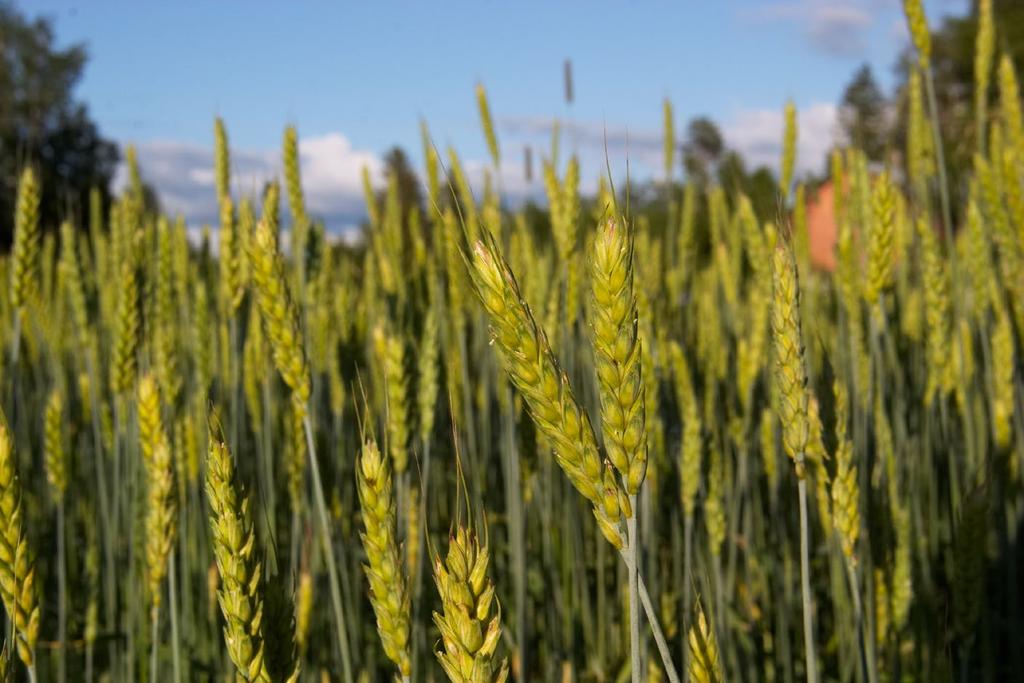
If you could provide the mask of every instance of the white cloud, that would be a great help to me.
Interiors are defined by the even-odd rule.
[[[609,164],[617,187],[622,185],[628,171],[633,181],[645,181],[661,171],[664,151],[661,128],[633,128],[620,124],[598,121],[576,120],[558,122],[562,161],[574,152],[579,157],[581,170],[580,191],[584,194],[593,194],[597,192],[599,178],[607,176]],[[551,117],[524,115],[499,118],[498,125],[505,140],[512,140],[519,147],[518,158],[523,159],[523,147],[530,146],[533,152],[533,181],[529,185],[524,181],[525,161],[508,168],[503,163],[503,176],[513,175],[526,196],[543,200],[542,161],[550,155],[551,141],[555,126],[555,119]]]
[[[382,170],[382,161],[374,152],[353,149],[351,142],[340,133],[329,133],[322,136],[300,140],[300,158],[303,186],[306,192],[308,209],[314,213],[332,214],[340,209],[351,210],[353,195],[357,196],[359,205],[363,203],[362,186],[362,168],[369,168],[371,178],[377,178]]]
[[[796,0],[796,1],[768,3],[751,13],[754,18],[767,21],[791,22],[799,24],[810,43],[815,49],[826,54],[843,57],[862,57],[866,52],[865,37],[872,24],[872,12],[862,0]]]
[[[778,109],[764,109],[740,111],[723,126],[723,134],[729,146],[738,150],[746,158],[748,169],[763,165],[778,170],[781,153],[784,122],[782,107]],[[815,103],[798,111],[798,137],[796,166],[798,174],[811,171],[821,172],[826,155],[835,142],[836,136],[837,107],[829,103]]]
[[[567,146],[586,148],[602,152],[607,148],[610,159],[625,158],[627,154],[630,158],[655,165],[660,165],[663,153],[663,134],[661,130],[628,127],[624,125],[593,121],[558,122],[563,148]],[[499,118],[498,126],[512,138],[542,139],[549,143],[556,122],[551,117],[529,116],[511,116]]]
[[[467,159],[462,162],[468,180],[475,197],[478,201],[482,200],[486,183],[486,177],[490,175],[492,183],[496,190],[500,189],[503,202],[516,206],[529,199],[542,200],[544,193],[539,159],[534,155],[532,182],[527,182],[525,175],[525,159],[515,162],[508,160],[503,151],[503,159],[497,176],[495,176],[493,165],[489,160]]]
[[[344,135],[336,132],[300,140],[300,158],[303,184],[309,213],[324,220],[330,231],[351,238],[351,229],[365,219],[361,173],[366,165],[376,186],[383,183],[383,160],[374,152],[356,149]],[[165,212],[183,214],[198,239],[200,225],[218,223],[212,148],[174,141],[151,141],[137,144],[139,162],[144,179],[156,189]],[[605,149],[615,171],[617,185],[622,181],[627,161],[635,181],[643,182],[660,174],[662,149],[661,129],[639,128],[594,121],[578,121],[561,125],[563,156],[575,149],[581,158],[581,191],[587,195],[596,191],[598,178],[606,173]],[[540,161],[548,152],[553,124],[552,118],[524,116],[503,118],[498,122],[506,138],[499,178],[503,201],[516,205],[527,199],[544,200]],[[750,169],[763,165],[778,170],[784,117],[781,108],[740,110],[720,126],[727,145],[743,154]],[[831,104],[816,103],[799,111],[798,172],[819,171],[836,137],[837,108]],[[232,190],[236,197],[258,194],[267,180],[281,177],[281,159],[277,150],[231,149]],[[482,199],[485,175],[494,171],[489,161],[465,158],[464,167],[476,197]],[[533,180],[526,182],[523,149],[526,145],[533,149]],[[115,188],[121,189],[127,181],[123,166],[115,179]]]
[[[826,53],[842,56],[860,56],[865,52],[864,33],[871,24],[871,17],[867,12],[852,6],[836,4],[823,6],[811,13],[807,30],[808,37],[816,48]]]
[[[299,140],[300,165],[308,212],[323,220],[330,231],[343,232],[359,224],[365,216],[361,176],[363,166],[369,168],[372,178],[379,178],[382,167],[381,158],[374,152],[355,149],[343,134],[333,132]],[[212,147],[167,140],[136,143],[142,177],[155,188],[164,210],[173,214],[182,213],[192,225],[217,222],[217,213]],[[258,195],[266,181],[282,177],[280,152],[276,151],[231,148],[232,189],[235,196]],[[126,184],[126,170],[123,163],[115,179],[115,188],[120,189]]]
[[[572,139],[581,157],[582,178],[591,182],[582,188],[585,192],[596,190],[596,178],[606,172],[604,152],[607,144],[608,157],[616,169],[623,169],[628,159],[634,177],[642,181],[661,173],[663,149],[662,131],[658,129],[631,129],[624,126],[590,121],[578,121],[571,124],[562,124],[562,145]],[[782,106],[776,109],[754,109],[740,110],[719,124],[727,146],[741,153],[749,170],[765,165],[778,172],[784,122]],[[815,103],[798,111],[798,142],[797,173],[821,172],[826,155],[836,141],[837,106],[829,103]],[[552,131],[552,120],[548,118],[521,116],[502,119],[498,122],[507,137],[518,138],[546,155]],[[539,160],[536,154],[535,179],[539,171]],[[680,130],[680,134],[685,135],[685,128]],[[522,178],[520,165],[518,178]]]

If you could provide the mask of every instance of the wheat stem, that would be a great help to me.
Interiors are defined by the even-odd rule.
[[[155,683],[159,680],[158,656],[159,642],[159,617],[160,609],[159,605],[155,605],[152,609],[151,632],[150,676]]]
[[[347,683],[353,683],[352,667],[345,619],[334,551],[330,534],[329,521],[314,444],[312,424],[308,412],[303,419],[307,442],[315,501],[321,534],[321,541],[327,566],[332,605],[337,629],[336,635],[341,657],[343,680]]]
[[[103,527],[104,573],[104,595],[106,628],[114,629],[115,613],[114,596],[116,592],[114,537],[114,529],[106,487],[107,474],[102,460],[103,448],[102,431],[100,423],[100,406],[98,400],[98,391],[90,391],[93,440],[93,458],[100,510],[100,515]],[[99,387],[93,354],[87,352],[87,370],[91,387]],[[108,646],[109,660],[114,661],[115,644],[112,638]]]
[[[683,577],[684,577],[682,590],[683,596],[683,612],[680,625],[682,648],[682,669],[687,672],[689,668],[689,650],[687,639],[691,619],[690,612],[690,599],[692,583],[692,551],[693,515],[684,513]]]
[[[174,683],[181,683],[181,669],[180,665],[181,657],[177,610],[177,600],[175,551],[172,550],[169,557],[168,598],[172,636],[172,653],[173,679]]]
[[[664,633],[660,625],[657,613],[653,605],[647,588],[642,576],[637,572],[637,582],[639,597],[649,624],[667,676],[670,683],[680,683],[679,676],[674,665]],[[630,566],[627,560],[627,568]]]
[[[502,427],[502,463],[505,482],[505,494],[508,501],[511,563],[512,567],[516,610],[515,615],[515,637],[517,649],[517,659],[519,663],[518,677],[521,681],[527,678],[528,658],[528,641],[526,613],[527,594],[526,559],[526,548],[524,534],[524,519],[519,454],[516,450],[515,420],[511,385],[507,385],[503,388],[506,393],[507,408],[503,410]]]
[[[631,673],[633,683],[640,683],[642,679],[642,664],[640,648],[640,618],[638,600],[639,596],[638,571],[637,561],[638,555],[637,551],[639,540],[637,529],[637,497],[635,493],[630,495],[630,504],[635,513],[627,521],[628,544],[623,550],[626,560],[629,585],[629,617],[630,639]]]
[[[856,569],[852,559],[844,557],[843,559],[854,605],[854,614],[857,627],[858,643],[858,650],[863,681],[874,681],[875,677],[868,663],[866,628]]]
[[[66,681],[66,666],[68,642],[67,637],[67,580],[66,557],[65,516],[63,499],[57,506],[57,562],[58,584],[58,633],[59,653],[57,678],[61,681]]]
[[[230,380],[229,392],[231,403],[231,420],[230,424],[231,434],[231,448],[236,449],[240,447],[239,437],[240,431],[240,420],[242,411],[239,379],[241,360],[241,354],[239,350],[239,340],[238,317],[234,310],[230,316],[229,324],[230,364],[229,372]]]
[[[818,683],[813,630],[812,601],[810,584],[809,545],[806,479],[801,477],[798,481],[798,490],[800,513],[801,586],[801,591],[803,607],[803,621],[805,648],[806,674],[807,683]],[[801,466],[804,457],[801,453],[798,461]]]
[[[940,200],[943,222],[944,235],[947,243],[952,249],[950,254],[952,269],[955,273],[955,251],[952,247],[952,224],[947,175],[944,157],[944,150],[938,118],[938,108],[934,85],[933,70],[929,63],[924,70],[926,95],[929,109],[933,140],[935,148],[939,187]]]
[[[425,635],[425,630],[421,622],[423,603],[421,599],[424,558],[426,544],[421,540],[416,553],[414,577],[412,579],[412,594],[414,606],[413,613],[414,617],[412,625],[413,634],[412,647],[412,673],[414,677],[418,674],[420,663],[419,651],[420,641]],[[420,504],[421,508],[422,526],[421,534],[424,538],[429,539],[429,514],[428,499],[430,484],[431,460],[431,441],[428,439],[423,441],[423,461],[421,477]]]
[[[11,365],[16,373],[18,364],[20,346],[21,328],[21,315],[16,311],[13,323],[11,335]]]

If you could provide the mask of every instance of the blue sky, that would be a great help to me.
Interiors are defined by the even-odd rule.
[[[856,66],[867,61],[887,90],[893,81],[892,64],[906,42],[900,0],[696,0],[633,2],[261,2],[191,2],[181,3],[36,0],[18,3],[24,12],[53,17],[59,43],[86,42],[91,57],[79,90],[105,134],[121,142],[136,142],[145,176],[158,187],[167,209],[186,212],[191,221],[213,220],[211,154],[213,116],[222,115],[229,129],[238,192],[249,190],[279,167],[277,151],[283,126],[294,122],[300,132],[303,168],[312,207],[338,228],[361,213],[358,179],[362,165],[379,170],[379,157],[396,143],[420,161],[419,120],[425,118],[439,147],[453,144],[477,176],[487,162],[472,89],[478,80],[486,85],[502,145],[504,186],[511,195],[537,192],[522,180],[523,145],[545,151],[553,118],[573,122],[565,142],[574,141],[591,181],[603,170],[603,140],[607,130],[612,168],[623,174],[627,153],[634,176],[647,176],[660,170],[661,101],[668,96],[675,106],[677,131],[694,115],[710,115],[721,124],[728,141],[755,163],[775,162],[783,103],[792,97],[801,112],[801,168],[819,168],[832,139],[835,105]],[[963,11],[968,0],[930,0],[925,3],[931,19]],[[571,109],[562,100],[562,64],[567,57],[573,61],[576,99]]]

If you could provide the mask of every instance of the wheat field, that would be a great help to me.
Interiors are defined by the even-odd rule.
[[[473,187],[455,149],[439,150],[424,123],[422,204],[403,196],[396,176],[377,194],[365,175],[369,226],[360,244],[339,244],[306,209],[294,126],[283,133],[283,177],[255,197],[233,192],[228,129],[219,118],[213,126],[219,223],[191,242],[187,219],[147,211],[139,165],[130,149],[128,186],[106,211],[96,192],[87,225],[40,225],[38,178],[27,165],[18,184],[13,249],[0,260],[6,292],[0,299],[0,592],[6,617],[0,680],[80,681],[651,681],[991,681],[1024,679],[1024,562],[1017,534],[1024,519],[1024,364],[1024,117],[1013,63],[999,52],[985,1],[975,64],[979,90],[972,173],[952,186],[937,125],[927,24],[918,1],[905,0],[915,59],[908,67],[908,136],[897,162],[876,169],[857,148],[836,149],[830,162],[837,233],[834,271],[812,265],[808,216],[813,190],[794,178],[798,115],[787,105],[776,213],[760,216],[744,194],[672,178],[678,150],[666,101],[664,211],[639,210],[603,176],[595,196],[581,196],[580,162],[554,145],[542,164],[545,210],[518,210],[502,196],[497,172],[502,153],[484,88],[475,91],[491,166],[481,190]]]

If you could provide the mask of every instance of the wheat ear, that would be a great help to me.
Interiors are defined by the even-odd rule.
[[[368,439],[363,445],[356,470],[359,499],[365,532],[360,535],[368,562],[364,569],[370,585],[370,600],[376,616],[378,633],[388,658],[395,664],[404,680],[408,680],[411,673],[410,638],[410,598],[408,581],[397,543],[396,506],[392,488],[391,470],[388,458],[383,458],[374,440]]]
[[[15,469],[15,456],[9,432],[5,422],[0,422],[0,595],[15,632],[15,643],[19,657],[29,669],[31,680],[35,680],[35,653],[40,621],[40,606],[35,584],[35,557],[25,532],[21,482]]]
[[[687,635],[687,639],[689,654],[688,678],[691,683],[720,683],[724,680],[721,668],[717,643],[714,632],[709,626],[699,600],[695,605],[696,618]]]
[[[293,393],[295,399],[303,406],[307,405],[310,394],[310,384],[309,373],[296,311],[286,286],[286,279],[275,236],[266,220],[260,220],[250,247],[250,255],[254,288],[258,304],[267,335],[271,343],[273,360],[282,377]]]
[[[618,550],[626,546],[621,522],[632,514],[627,495],[611,473],[611,466],[602,464],[593,428],[588,417],[576,401],[567,378],[558,365],[545,336],[520,293],[518,285],[507,263],[497,250],[492,238],[487,236],[475,244],[470,260],[471,272],[476,290],[490,318],[492,338],[501,355],[510,379],[523,396],[538,428],[552,445],[556,460],[574,486],[593,506],[593,511],[603,534]]]
[[[631,236],[625,225],[613,218],[605,222],[596,235],[591,261],[591,275],[593,291],[593,337],[596,371],[600,389],[602,428],[607,455],[623,479],[628,494],[636,496],[643,481],[647,465],[647,446],[643,376],[641,364],[641,347],[637,332],[636,300],[633,290],[633,248]]]
[[[26,168],[22,173],[18,186],[15,212],[14,241],[11,254],[10,285],[11,306],[19,316],[23,316],[27,305],[34,293],[37,285],[37,273],[39,266],[40,229],[39,222],[40,188],[34,172],[31,168]]]
[[[438,554],[434,559],[434,579],[441,599],[442,613],[433,612],[433,618],[442,636],[443,650],[435,653],[451,683],[504,683],[508,676],[508,663],[506,659],[498,661],[495,655],[501,636],[501,616],[493,585],[488,575],[489,550],[471,530],[461,527],[450,535],[447,556],[442,560]]]
[[[218,600],[225,621],[224,636],[229,655],[241,678],[247,681],[271,681],[264,657],[264,645],[262,632],[263,608],[261,561],[256,543],[250,500],[237,481],[231,456],[226,445],[211,435],[207,464],[206,490],[210,508],[210,524],[219,579]]]
[[[817,665],[814,645],[808,535],[806,465],[810,435],[809,398],[803,349],[799,303],[799,290],[796,266],[789,244],[782,239],[773,254],[773,283],[772,322],[775,359],[775,376],[779,417],[783,430],[783,441],[787,453],[794,463],[798,482],[801,552],[801,582],[803,609],[806,671],[808,683],[817,683]]]

